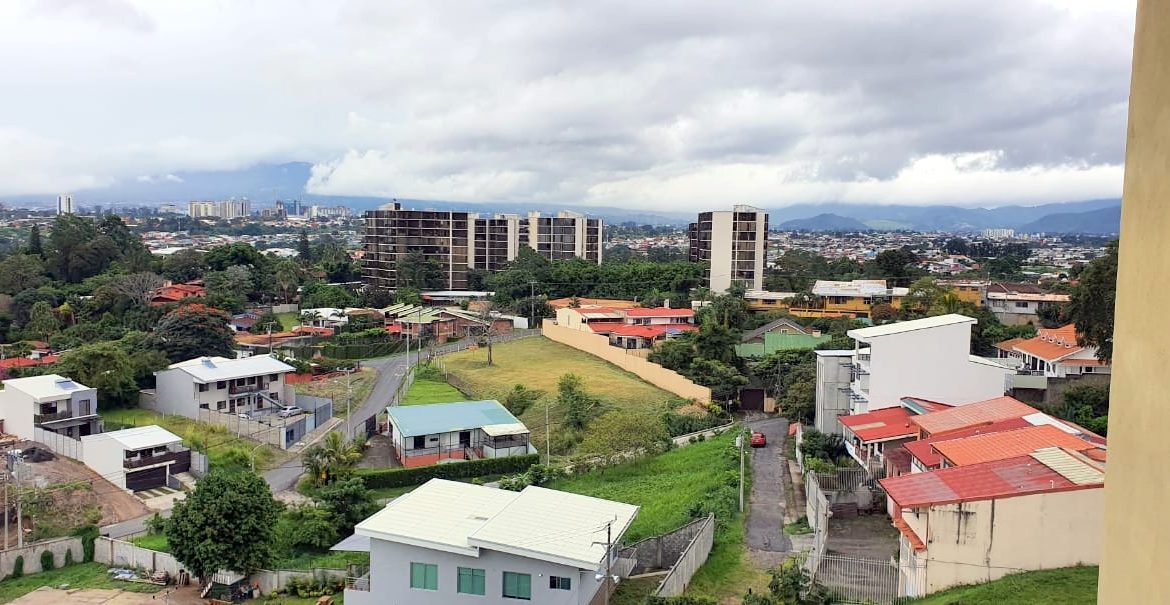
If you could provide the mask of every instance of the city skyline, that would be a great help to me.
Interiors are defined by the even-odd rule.
[[[0,67],[14,94],[0,102],[0,196],[80,190],[129,183],[168,183],[193,170],[236,170],[259,163],[312,162],[307,194],[554,203],[695,211],[744,202],[766,208],[821,201],[998,206],[1119,196],[1132,28],[1132,2],[887,3],[879,13],[866,3],[812,7],[720,9],[682,2],[645,8],[602,4],[568,10],[502,5],[485,10],[439,4],[400,10],[373,3],[306,3],[285,13],[266,3],[224,8],[109,0],[83,3],[8,3],[0,9],[0,48],[29,59]]]

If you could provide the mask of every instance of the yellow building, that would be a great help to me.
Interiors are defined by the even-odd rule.
[[[961,301],[973,304],[977,306],[984,306],[985,295],[988,282],[980,280],[938,280],[938,284],[951,290]]]
[[[800,294],[754,290],[745,293],[745,300],[752,311],[781,310],[798,317],[833,318],[839,317],[856,318],[869,318],[875,305],[888,304],[895,309],[900,308],[909,288],[899,287],[888,287],[884,279],[843,281],[817,280],[811,291],[812,297],[804,300]]]

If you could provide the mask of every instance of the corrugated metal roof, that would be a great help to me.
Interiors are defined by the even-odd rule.
[[[881,486],[900,508],[914,508],[949,503],[985,500],[1050,492],[1065,491],[1081,487],[1092,488],[1094,484],[1078,485],[1031,456],[1027,455],[1008,459],[926,472],[909,474],[880,480]]]
[[[1013,418],[1019,418],[1039,411],[1015,398],[1005,396],[955,407],[914,417],[911,421],[932,435]]]
[[[1054,426],[1042,425],[937,442],[933,444],[934,449],[955,466],[961,466],[1016,457],[1027,454],[1043,448],[1060,447],[1081,451],[1095,448],[1095,445],[1064,432]]]
[[[1056,447],[1037,450],[1032,453],[1032,457],[1070,481],[1078,485],[1087,485],[1100,484],[1104,482],[1104,473],[1099,469],[1095,468],[1076,458],[1066,451]]]
[[[452,403],[387,407],[387,411],[396,431],[406,437],[429,435],[480,428],[493,425],[522,424],[509,411],[496,400],[483,400]]]
[[[839,422],[851,431],[864,442],[872,442],[917,435],[919,429],[910,423],[911,413],[902,407],[895,407],[881,409],[866,413],[839,417]]]
[[[857,340],[868,341],[869,339],[918,330],[965,323],[973,324],[978,321],[973,318],[958,314],[947,314],[931,317],[851,330],[847,331],[848,336]]]
[[[295,371],[293,367],[266,354],[252,356],[244,358],[228,359],[223,357],[197,358],[169,365],[167,369],[180,369],[189,374],[197,380],[203,383],[269,374],[278,374]]]
[[[182,438],[167,430],[157,425],[140,426],[83,437],[83,441],[92,438],[104,438],[111,439],[120,444],[123,449],[132,451],[146,448],[157,447],[181,442]]]
[[[902,446],[915,458],[928,468],[937,468],[941,463],[941,457],[931,445],[937,442],[968,437],[976,435],[992,433],[1029,427],[1032,425],[1022,418],[1015,418],[1007,420],[956,431],[945,433],[906,443]]]

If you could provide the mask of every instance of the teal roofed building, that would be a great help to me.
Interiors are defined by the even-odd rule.
[[[537,452],[529,443],[529,429],[496,400],[483,400],[437,404],[387,407],[391,440],[394,450],[394,456],[402,466],[411,467],[468,460],[524,455]]]

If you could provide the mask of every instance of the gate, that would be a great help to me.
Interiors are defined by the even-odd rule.
[[[141,491],[159,487],[167,486],[167,466],[153,468],[125,474],[126,488],[132,491]]]
[[[899,596],[899,568],[889,560],[866,559],[833,555],[819,555],[810,554],[805,562],[805,569],[810,571],[811,579],[829,590],[835,597],[835,603],[890,605],[896,605],[909,599]]]
[[[764,411],[765,393],[764,389],[741,389],[740,394],[740,411]]]

